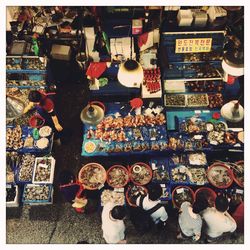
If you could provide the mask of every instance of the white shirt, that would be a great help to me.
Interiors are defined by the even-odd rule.
[[[191,203],[189,202],[183,202],[181,206],[181,212],[178,219],[181,230],[186,236],[190,237],[201,233],[202,224],[202,220],[200,215],[198,214],[194,214],[189,210],[192,210]]]
[[[202,216],[205,221],[207,225],[207,227],[206,231],[207,235],[213,238],[221,236],[224,233],[229,232],[233,232],[235,231],[237,226],[235,221],[228,213],[228,212],[223,213],[216,210],[216,208],[212,207],[214,208],[208,208],[204,211]]]
[[[164,207],[161,207],[153,213],[151,215],[152,218],[156,225],[160,220],[164,222],[168,219],[168,215]],[[146,211],[152,208],[159,203],[161,202],[159,201],[153,201],[149,199],[148,194],[143,200],[142,206],[145,211],[146,209]],[[139,202],[140,198],[139,196],[136,201],[136,205],[139,206]]]
[[[102,213],[102,223],[103,237],[107,243],[113,244],[117,243],[122,240],[124,240],[125,236],[124,231],[125,233],[125,226],[123,220],[112,220],[110,217],[110,212],[113,208],[115,205],[114,203],[109,202],[104,205]]]

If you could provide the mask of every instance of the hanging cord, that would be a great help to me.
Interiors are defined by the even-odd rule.
[[[135,9],[134,7],[133,10],[131,23],[129,27],[129,29],[127,37],[131,36],[129,37],[131,37],[130,46],[130,58],[132,61],[132,38],[133,40],[132,34],[130,35],[132,27],[132,21],[134,17]]]

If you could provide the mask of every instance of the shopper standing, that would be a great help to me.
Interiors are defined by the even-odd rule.
[[[122,244],[126,243],[125,236],[125,225],[123,221],[125,217],[126,213],[124,206],[115,206],[115,204],[111,202],[109,202],[104,205],[102,213],[102,222],[103,238],[105,239],[106,243],[113,244],[119,243]]]
[[[227,233],[232,233],[236,230],[237,226],[235,221],[232,217],[228,212],[229,204],[228,199],[224,196],[220,195],[216,197],[215,203],[215,207],[211,208],[207,208],[204,212],[202,216],[205,221],[207,226],[206,229],[207,241],[208,243],[215,242],[223,238],[223,236]]]
[[[196,200],[193,204],[192,206],[190,202],[183,202],[180,208],[178,222],[180,231],[178,235],[177,234],[177,239],[190,238],[194,241],[198,241],[200,239],[201,233],[202,223],[202,219],[199,213],[208,207],[208,201],[204,199],[199,199],[201,200]]]
[[[148,188],[148,193],[146,196],[142,196],[138,197],[136,201],[136,205],[140,207],[144,210],[148,212],[153,209],[154,209],[152,213],[150,211],[150,215],[155,225],[157,225],[159,229],[160,228],[166,225],[166,222],[168,218],[168,215],[166,211],[164,206],[160,203],[160,198],[162,195],[162,189],[160,185],[160,184],[155,183],[151,183],[147,188]]]

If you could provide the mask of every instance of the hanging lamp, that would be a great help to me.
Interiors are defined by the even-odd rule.
[[[228,36],[229,41],[233,42],[232,43],[231,48],[224,54],[222,63],[222,67],[224,71],[224,78],[223,80],[229,84],[233,84],[234,83],[236,78],[243,75],[244,73],[244,53],[243,48],[241,44],[241,42],[237,37],[233,36]]]
[[[130,52],[130,59],[127,59],[127,61],[121,64],[119,68],[117,78],[118,76],[118,81],[124,86],[130,88],[139,88],[141,84],[143,81],[143,69],[141,65],[135,60],[132,59],[132,37],[131,35]]]
[[[244,111],[243,107],[239,104],[239,100],[234,100],[225,104],[221,109],[221,114],[224,119],[230,122],[235,123],[239,122],[243,119],[244,115]]]
[[[105,107],[103,103],[96,101],[91,101],[81,112],[80,117],[81,121],[85,124],[94,126],[98,124],[103,120],[105,111]]]

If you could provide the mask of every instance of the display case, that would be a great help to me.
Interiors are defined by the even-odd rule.
[[[46,67],[47,61],[46,57],[30,56],[6,56],[6,87],[9,88],[13,87],[18,88],[44,88],[46,85]]]
[[[179,107],[179,108],[186,107],[192,108],[196,107],[221,108],[224,103],[223,92],[224,88],[223,77],[223,70],[221,65],[223,57],[223,49],[225,38],[225,30],[215,30],[213,31],[207,30],[201,31],[182,31],[184,32],[170,31],[162,32],[161,37],[162,46],[160,51],[164,54],[165,62],[162,61],[162,69],[165,106],[168,108]],[[205,94],[209,94],[206,98],[206,106],[204,101],[201,105],[187,105],[187,103],[180,105],[168,105],[174,97],[174,95],[178,95],[181,93],[182,95]]]

